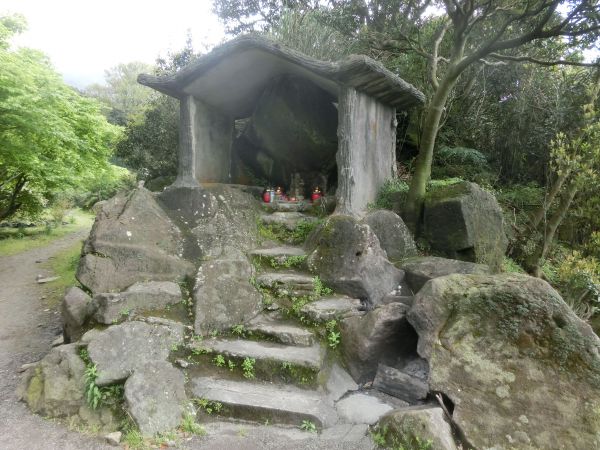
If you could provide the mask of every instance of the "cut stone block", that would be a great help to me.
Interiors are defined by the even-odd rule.
[[[307,316],[312,320],[318,322],[325,322],[334,319],[350,317],[350,316],[362,314],[360,310],[362,307],[361,300],[343,296],[336,296],[334,297],[324,297],[316,301],[308,303],[302,307],[301,312]]]
[[[358,390],[358,386],[347,372],[338,364],[335,362],[331,370],[325,387],[332,401],[337,401],[348,392]]]
[[[246,327],[247,331],[255,332],[272,337],[283,344],[299,346],[312,346],[315,342],[315,337],[312,332],[304,328],[264,315],[260,315],[252,319]]]
[[[313,295],[314,293],[313,277],[312,276],[291,271],[285,272],[270,272],[264,273],[257,277],[257,281],[259,285],[275,290],[282,295],[296,296]]]
[[[399,370],[382,364],[379,364],[377,373],[373,383],[373,387],[383,392],[401,399],[413,404],[425,399],[429,391],[429,385],[423,380]]]
[[[263,361],[274,362],[278,364],[286,362],[294,365],[308,368],[317,371],[321,369],[324,353],[319,345],[314,345],[310,347],[302,347],[290,346],[269,342],[262,342],[243,340],[211,339],[198,343],[193,343],[189,345],[193,348],[201,348],[225,355],[234,358],[253,358],[259,361]]]
[[[337,420],[337,415],[335,411],[328,403],[326,397],[315,391],[306,390],[287,386],[276,386],[267,384],[231,381],[206,377],[200,377],[191,379],[191,392],[196,397],[224,404],[233,415],[243,418],[262,421],[266,419],[273,422],[297,425],[304,420],[309,420],[319,427],[327,427],[335,424]]]
[[[306,268],[306,253],[302,248],[290,246],[279,246],[281,247],[276,247],[261,249],[256,249],[250,252],[250,257],[258,260],[266,264],[270,262],[269,260],[274,260],[278,265],[283,265],[292,257],[296,258],[301,257],[302,259],[293,266],[296,268]]]

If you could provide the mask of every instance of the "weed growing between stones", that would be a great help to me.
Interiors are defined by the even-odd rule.
[[[318,275],[313,278],[313,282],[314,294],[316,298],[321,297],[327,295],[331,295],[333,292],[333,290],[325,285]]]
[[[325,327],[327,335],[327,339],[329,347],[333,349],[337,348],[341,341],[341,333],[339,329],[337,320],[333,319],[325,323]]]
[[[259,236],[263,239],[297,245],[304,242],[308,236],[316,227],[322,223],[322,220],[300,220],[292,231],[279,224],[265,224],[259,219],[257,220]]]
[[[265,265],[270,267],[274,269],[281,269],[283,268],[288,269],[295,268],[299,268],[303,266],[306,260],[307,256],[305,255],[298,255],[283,257],[275,257],[258,255],[254,257],[255,268],[259,268]]]
[[[206,414],[211,415],[214,413],[219,414],[223,410],[223,406],[222,402],[212,401],[202,398],[197,398],[192,401],[197,405],[197,406],[203,410]]]
[[[308,420],[303,420],[299,428],[304,431],[308,432],[315,433],[317,432],[317,428],[315,424],[312,421]]]
[[[213,359],[214,364],[218,367],[224,367],[226,363],[224,356],[220,354],[217,354]]]
[[[255,377],[255,370],[254,365],[255,367],[256,359],[247,357],[243,360],[242,364],[243,376],[248,379],[254,379]]]
[[[124,394],[124,388],[123,384],[116,384],[104,387],[100,387],[96,385],[96,380],[98,375],[96,366],[90,359],[86,348],[80,349],[80,356],[86,366],[84,374],[85,392],[86,401],[89,407],[94,410],[101,406],[105,406],[113,408],[121,408]]]
[[[234,326],[231,328],[231,333],[239,337],[245,337],[246,333],[246,330],[244,325],[243,324],[239,324]]]
[[[187,413],[184,417],[180,426],[181,431],[183,432],[200,436],[203,436],[207,434],[205,429],[201,425],[196,422],[194,415]]]

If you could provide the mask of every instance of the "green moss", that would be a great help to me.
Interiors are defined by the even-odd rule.
[[[35,372],[29,382],[26,393],[26,400],[31,409],[35,411],[40,403],[42,399],[44,388],[44,382],[42,370],[40,366],[35,368]]]

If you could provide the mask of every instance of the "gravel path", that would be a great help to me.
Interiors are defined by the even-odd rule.
[[[19,369],[23,364],[38,361],[47,354],[51,347],[51,343],[61,332],[59,307],[47,308],[42,299],[43,290],[36,282],[36,275],[53,275],[39,266],[58,252],[71,246],[87,237],[88,230],[83,230],[53,241],[50,245],[7,257],[0,257],[0,450],[28,450],[113,449],[100,438],[87,436],[69,430],[63,425],[32,414],[23,403],[17,400],[15,391],[20,379]],[[372,441],[368,437],[352,442],[323,441],[316,436],[298,430],[247,424],[216,422],[205,426],[209,435],[179,442],[178,447],[187,449],[218,450],[278,450],[284,448],[290,450],[311,450],[315,449],[346,450],[373,449]]]

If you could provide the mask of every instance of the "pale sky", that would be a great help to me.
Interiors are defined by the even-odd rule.
[[[222,26],[212,12],[210,0],[104,0],[100,1],[82,0],[0,0],[0,15],[7,13],[21,13],[27,18],[28,30],[14,40],[15,44],[39,49],[48,55],[57,71],[62,74],[66,82],[81,88],[95,82],[102,82],[105,70],[118,64],[137,60],[152,64],[159,55],[164,56],[170,51],[178,51],[184,46],[187,30],[191,31],[195,51],[201,51],[220,43],[225,37]]]

